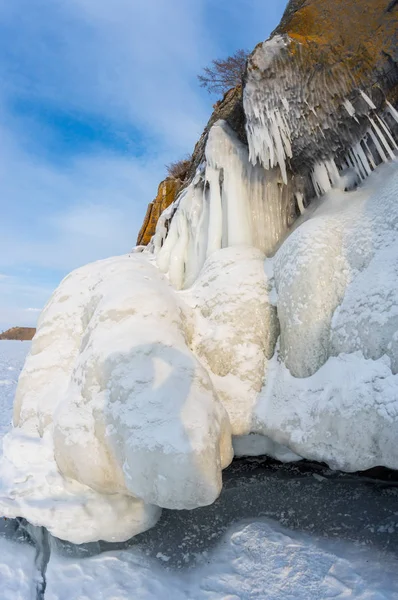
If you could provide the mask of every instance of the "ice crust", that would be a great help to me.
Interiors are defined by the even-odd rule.
[[[225,121],[220,120],[211,128],[206,148],[206,165],[198,171],[195,178],[160,221],[153,241],[157,263],[161,271],[168,274],[170,280],[177,289],[188,287],[194,283],[207,257],[221,248],[251,245],[268,255],[272,254],[294,219],[294,205],[290,185],[283,185],[279,167],[267,172],[262,166],[250,164],[248,151]],[[168,233],[163,221],[175,212]]]
[[[248,150],[222,120],[210,129],[205,161],[190,184],[161,217],[150,249],[88,265],[70,274],[54,293],[43,312],[16,392],[13,429],[5,436],[0,467],[0,513],[9,517],[23,516],[34,524],[46,526],[53,535],[77,543],[96,540],[125,540],[155,525],[162,508],[191,509],[215,502],[222,488],[222,471],[235,455],[266,453],[285,462],[307,457],[350,472],[382,465],[398,469],[398,165],[396,160],[371,173],[384,160],[376,144],[383,148],[389,160],[396,136],[383,120],[371,131],[378,142],[371,145],[371,135],[351,150],[345,166],[358,176],[359,189],[345,193],[349,178],[333,159],[321,161],[313,170],[313,184],[320,197],[309,206],[297,200],[301,216],[290,231],[294,199],[292,183],[283,184],[284,171],[280,161],[269,170],[250,163]],[[393,107],[388,107],[391,119],[396,119]]]

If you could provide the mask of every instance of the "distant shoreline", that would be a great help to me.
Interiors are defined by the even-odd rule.
[[[34,336],[36,332],[36,328],[32,327],[13,327],[0,334],[0,340],[9,340],[30,341]]]

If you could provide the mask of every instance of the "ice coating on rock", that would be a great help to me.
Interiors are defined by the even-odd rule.
[[[367,186],[350,193],[331,191],[310,216],[284,243],[274,258],[274,275],[278,298],[278,313],[281,329],[280,346],[268,368],[268,377],[257,402],[253,419],[253,430],[270,438],[306,458],[327,462],[331,467],[351,471],[371,468],[378,465],[398,468],[398,454],[396,443],[398,432],[398,300],[397,296],[398,282],[398,206],[396,201],[398,190],[398,170],[396,163],[383,168],[369,180]]]
[[[228,413],[233,435],[243,435],[251,432],[251,416],[258,394],[262,387],[268,361],[273,355],[279,331],[276,307],[272,305],[269,296],[272,291],[271,284],[264,271],[264,254],[255,248],[242,246],[226,248],[212,254],[205,264],[197,280],[192,288],[182,293],[182,297],[195,311],[195,323],[192,328],[191,348],[207,369],[217,394]]]
[[[253,164],[261,163],[267,170],[279,165],[285,184],[293,173],[311,169],[316,194],[321,195],[336,185],[337,177],[329,168],[338,159],[335,168],[341,171],[340,158],[347,150],[352,156],[354,168],[359,171],[362,179],[367,176],[374,167],[368,165],[365,149],[360,146],[361,136],[371,137],[376,149],[369,152],[378,154],[386,161],[393,158],[397,134],[393,137],[391,129],[372,98],[373,91],[362,89],[355,84],[355,78],[345,63],[329,64],[330,57],[317,55],[310,41],[294,39],[285,34],[275,36],[258,46],[249,58],[243,97],[250,159]],[[396,109],[387,103],[390,114],[396,119]],[[371,125],[370,130],[366,133],[367,118]]]
[[[271,254],[293,221],[294,205],[290,185],[283,186],[279,167],[267,172],[259,165],[253,166],[250,162],[247,148],[224,121],[219,121],[211,128],[206,148],[206,164],[204,169],[200,169],[193,181],[175,202],[175,213],[166,238],[163,219],[159,224],[154,240],[156,258],[159,268],[169,275],[170,280],[177,289],[189,286],[195,281],[206,258],[221,248],[253,245],[267,254]]]

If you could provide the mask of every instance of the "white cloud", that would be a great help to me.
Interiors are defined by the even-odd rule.
[[[0,210],[2,229],[0,240],[0,269],[32,266],[67,271],[92,260],[129,251],[134,242],[148,203],[156,192],[156,188],[165,160],[164,155],[148,161],[138,158],[116,155],[110,152],[100,151],[87,156],[79,156],[65,164],[54,164],[30,155],[12,138],[9,130],[0,122],[0,163],[2,167],[1,180]]]

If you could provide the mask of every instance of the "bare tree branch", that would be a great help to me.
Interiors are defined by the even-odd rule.
[[[239,48],[233,55],[223,59],[217,59],[213,60],[211,66],[203,68],[203,74],[197,76],[201,87],[206,88],[209,93],[225,93],[225,92],[241,83],[242,78],[245,68],[247,58],[249,53],[245,50]]]

